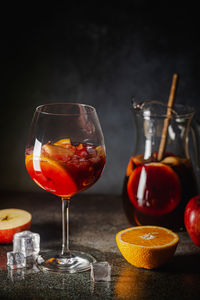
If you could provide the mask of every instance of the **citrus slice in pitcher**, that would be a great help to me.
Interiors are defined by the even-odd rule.
[[[116,236],[116,241],[119,249],[124,258],[131,264],[135,266],[140,268],[151,269],[157,268],[163,265],[171,259],[175,252],[179,239],[178,235],[172,231],[166,228],[157,226],[136,226],[120,231]]]
[[[141,155],[133,156],[131,157],[128,164],[126,172],[126,176],[129,177],[135,168],[144,162],[144,158],[143,154],[139,154]]]
[[[28,172],[31,177],[39,186],[48,191],[62,197],[67,197],[72,195],[77,192],[77,187],[73,179],[68,172],[64,166],[60,163],[50,158],[43,155],[42,156],[33,158],[33,154],[31,154],[26,156],[25,162]]]
[[[146,214],[154,216],[160,216],[168,213],[174,210],[178,204],[180,200],[181,196],[181,186],[180,181],[176,173],[168,166],[161,163],[151,163],[141,165],[134,169],[129,178],[127,186],[127,190],[129,198],[133,205],[140,211]]]

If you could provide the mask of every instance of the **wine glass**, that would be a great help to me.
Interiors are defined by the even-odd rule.
[[[96,260],[89,254],[79,251],[71,251],[69,248],[69,206],[71,197],[79,192],[88,188],[98,180],[104,168],[106,157],[105,151],[104,138],[96,111],[94,107],[88,105],[76,103],[55,103],[42,105],[36,108],[32,121],[30,133],[26,147],[25,156],[25,162],[28,173],[35,183],[45,190],[54,194],[60,197],[62,201],[62,249],[60,254],[52,254],[52,251],[44,253],[40,262],[40,266],[43,270],[47,270],[57,272],[65,272],[72,273],[85,271],[90,269],[90,264]]]

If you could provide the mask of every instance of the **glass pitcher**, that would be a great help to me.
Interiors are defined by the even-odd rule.
[[[197,158],[197,147],[198,141],[195,136],[195,132],[191,126],[191,122],[195,113],[192,107],[181,105],[175,105],[173,109],[168,108],[166,105],[159,101],[146,101],[138,104],[133,101],[132,108],[134,120],[135,140],[135,147],[133,155],[131,156],[127,167],[123,190],[123,196],[124,208],[128,218],[133,225],[154,225],[167,226],[173,229],[180,229],[184,224],[184,209],[189,199],[198,193],[196,178],[189,152],[189,136],[193,135],[193,148]],[[164,127],[166,132],[164,133]]]

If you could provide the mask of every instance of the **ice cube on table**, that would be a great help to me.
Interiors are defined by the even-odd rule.
[[[110,281],[111,279],[111,267],[109,263],[105,261],[106,262],[96,262],[91,264],[91,279],[96,282],[97,281]]]
[[[12,282],[21,281],[25,279],[24,273],[25,271],[24,267],[22,270],[22,268],[20,269],[14,269],[8,268],[8,273],[7,275],[8,279],[12,281]]]
[[[26,257],[33,255],[37,255],[39,253],[40,249],[40,237],[38,233],[34,233],[30,231],[24,231],[15,234],[13,240],[13,252],[17,252],[24,253],[22,254]]]
[[[24,253],[16,252],[7,252],[7,265],[12,269],[14,269],[25,268],[26,264],[26,259],[24,255],[22,254]]]

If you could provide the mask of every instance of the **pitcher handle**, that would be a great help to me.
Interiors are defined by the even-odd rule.
[[[199,158],[200,152],[200,135],[199,131],[200,129],[197,127],[200,127],[200,124],[195,120],[194,119],[191,123],[190,129],[193,142],[194,151],[195,159],[196,171],[199,172],[200,172],[200,162]]]

